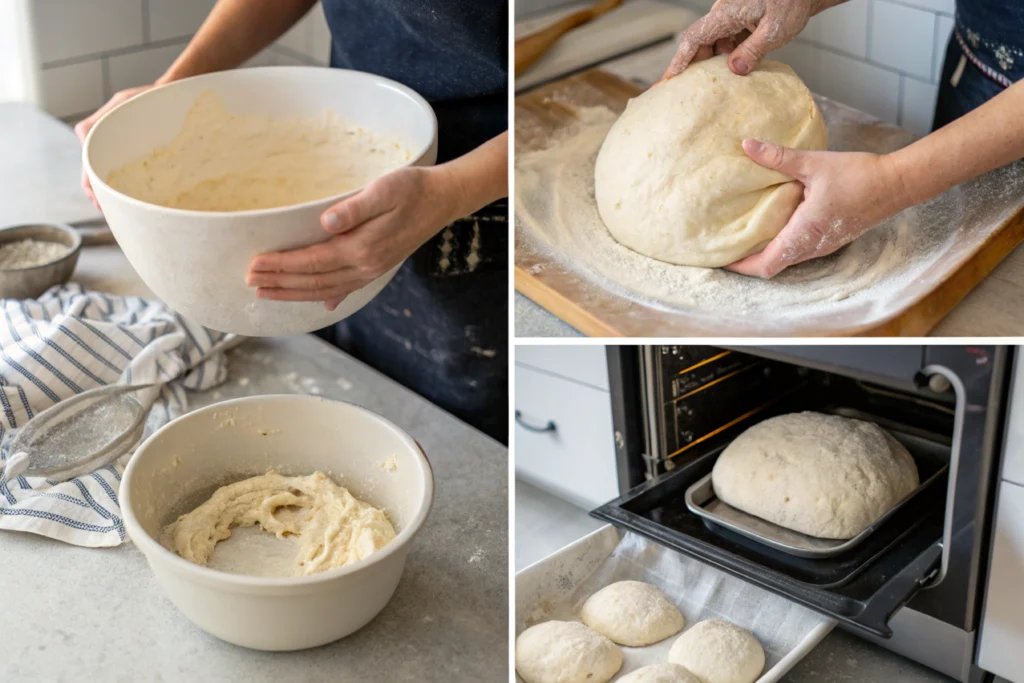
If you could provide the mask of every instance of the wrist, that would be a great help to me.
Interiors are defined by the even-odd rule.
[[[879,163],[883,182],[880,186],[889,190],[885,192],[885,202],[888,206],[890,216],[919,203],[916,198],[911,179],[899,153],[895,152],[879,156]]]

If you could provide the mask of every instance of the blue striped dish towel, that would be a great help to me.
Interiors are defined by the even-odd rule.
[[[165,383],[147,419],[145,437],[187,409],[186,390],[205,390],[220,384],[227,376],[227,362],[223,352],[209,353],[216,343],[229,344],[229,336],[191,323],[158,302],[132,297],[118,297],[84,289],[78,284],[69,284],[49,290],[37,300],[0,299],[0,472],[8,456],[12,434],[39,413],[58,402],[89,389],[115,383],[142,384],[161,380]],[[39,477],[16,476],[9,480],[0,474],[0,529],[32,532],[77,545],[91,547],[117,546],[126,539],[117,493],[124,464],[117,463],[62,483]]]

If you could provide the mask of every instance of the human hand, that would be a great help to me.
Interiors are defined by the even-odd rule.
[[[866,153],[813,151],[797,150],[746,138],[743,142],[744,152],[759,165],[779,171],[804,184],[804,199],[781,232],[760,252],[729,265],[726,269],[742,274],[770,279],[789,266],[833,253],[879,223],[913,204],[890,157]]]
[[[154,85],[145,85],[116,92],[108,102],[90,116],[76,124],[74,131],[80,141],[84,144],[86,138],[93,127],[106,113],[131,98],[154,87]],[[99,210],[101,210],[91,186],[91,184],[83,166],[81,174],[81,185],[86,195]]]
[[[283,301],[322,301],[328,310],[334,310],[345,297],[393,268],[444,227],[459,217],[458,202],[458,185],[444,166],[431,167],[407,167],[378,178],[361,190],[331,207],[321,215],[321,225],[334,236],[322,243],[290,251],[262,254],[252,261],[246,280],[260,298]]]
[[[706,15],[696,21],[682,34],[678,48],[661,80],[668,79],[684,70],[690,63],[709,58],[714,55],[732,53],[728,63],[735,74],[744,75],[750,72],[767,53],[789,42],[804,28],[811,17],[827,7],[837,4],[837,0],[718,0]]]

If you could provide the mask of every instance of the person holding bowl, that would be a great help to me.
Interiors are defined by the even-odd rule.
[[[412,88],[430,102],[438,119],[438,164],[432,167],[405,167],[377,179],[322,213],[321,225],[331,238],[311,247],[256,256],[245,279],[260,298],[283,301],[316,301],[333,310],[345,297],[406,260],[384,291],[358,312],[320,335],[497,440],[507,441],[508,230],[507,225],[507,68],[508,3],[481,3],[470,0],[397,0],[383,4],[374,0],[323,0],[322,5],[332,37],[330,66],[379,74]],[[82,142],[105,112],[150,88],[193,76],[238,67],[279,38],[313,8],[317,0],[219,0],[184,51],[155,83],[122,91],[74,128]],[[95,204],[96,200],[84,171],[83,188]]]

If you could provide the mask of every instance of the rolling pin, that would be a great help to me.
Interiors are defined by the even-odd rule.
[[[602,0],[591,7],[574,13],[542,30],[519,39],[515,43],[515,75],[517,76],[534,64],[556,42],[566,33],[622,5],[622,0]]]

